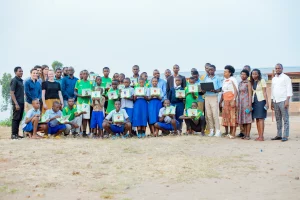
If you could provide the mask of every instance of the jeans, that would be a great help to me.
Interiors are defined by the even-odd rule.
[[[20,108],[19,110],[16,110],[16,107],[13,103],[13,108],[12,125],[12,135],[16,135],[16,137],[19,133],[19,127],[20,123],[22,120],[24,109],[24,104],[19,104]]]

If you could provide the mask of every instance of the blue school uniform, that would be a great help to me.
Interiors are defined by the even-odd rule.
[[[151,99],[148,104],[148,122],[150,125],[154,124],[159,121],[159,117],[158,116],[159,112],[162,107],[162,101],[157,98],[153,98],[155,99]],[[163,94],[164,95],[161,89],[157,87],[154,87],[161,90],[160,93],[160,97],[163,98]],[[152,94],[148,95],[151,96],[151,95]],[[152,88],[154,88],[153,86]],[[151,91],[151,88],[150,89]]]
[[[49,122],[48,123],[48,134],[56,134],[57,132],[61,130],[65,130],[66,129],[66,125],[64,124],[60,124],[57,119],[54,119]],[[50,109],[46,111],[46,114],[48,114],[48,119],[50,119],[56,116],[60,116],[60,117],[62,116],[62,112],[60,110],[56,112],[55,112],[51,109]]]
[[[176,106],[175,117],[177,121],[181,124],[184,121],[181,119],[178,118],[183,115],[184,111],[184,106],[185,108],[183,101],[183,99],[177,98],[176,97],[176,90],[184,90],[184,88],[180,86],[179,87],[171,88],[169,95],[170,102],[172,106]]]
[[[126,121],[129,117],[125,109],[118,110],[120,111],[118,113],[115,109],[113,110],[107,115],[105,119],[107,119],[109,121],[112,119],[113,122],[113,118],[114,114],[123,114],[124,118],[124,122],[126,122]],[[125,125],[123,123],[122,125],[116,124],[110,124],[110,128],[113,133],[123,133],[125,129]]]
[[[131,123],[132,123],[133,115],[133,109],[134,105],[133,100],[126,99],[122,98],[121,101],[121,107],[123,110],[124,108],[128,116]],[[130,97],[132,97],[134,94],[134,89],[130,87],[128,87],[124,89],[129,89],[130,93]]]
[[[137,99],[134,104],[133,114],[133,118],[132,123],[133,127],[137,127],[141,126],[145,127],[147,126],[148,116],[148,104],[144,97],[137,97]],[[145,87],[145,92],[146,96],[149,96],[149,88]]]
[[[157,122],[158,126],[166,130],[172,131],[174,130],[172,125],[171,122],[172,119],[168,116],[165,117],[163,122]],[[159,112],[158,116],[161,117],[162,117],[165,112],[165,109],[167,108],[163,107],[159,110]],[[176,119],[176,124],[178,130],[179,127],[179,123]]]
[[[93,111],[92,114],[90,125],[92,129],[97,128],[98,125],[98,128],[103,129],[102,124],[104,119],[104,115],[103,111]]]

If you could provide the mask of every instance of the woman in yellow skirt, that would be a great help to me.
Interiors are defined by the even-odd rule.
[[[48,80],[42,83],[42,95],[43,107],[42,111],[43,115],[46,111],[46,110],[51,109],[54,101],[57,101],[61,103],[63,109],[63,99],[60,84],[54,80],[54,72],[53,70],[49,70],[48,73],[47,78],[48,76]]]

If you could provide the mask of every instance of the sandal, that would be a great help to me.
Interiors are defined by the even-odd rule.
[[[235,139],[235,137],[229,134],[227,134],[227,137],[229,137],[229,139]]]
[[[248,137],[244,136],[242,137],[240,138],[242,139],[246,139]]]
[[[247,136],[243,139],[248,140],[252,139],[248,136]]]

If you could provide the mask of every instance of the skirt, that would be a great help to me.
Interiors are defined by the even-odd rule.
[[[124,108],[128,116],[131,123],[132,123],[133,113],[133,108],[128,108],[126,107]]]
[[[149,101],[148,106],[148,113],[149,121],[148,121],[150,125],[154,124],[159,121],[159,117],[158,117],[160,109],[162,108],[162,104],[160,100],[158,99],[153,99]]]
[[[57,102],[61,103],[59,99],[47,99],[46,101],[45,99],[45,104],[46,104],[48,109],[51,109],[53,105],[53,102],[57,101]],[[46,111],[46,108],[45,110],[43,106],[42,109],[42,113],[43,115]]]
[[[135,127],[141,127],[139,126],[147,127],[148,113],[148,107],[146,99],[140,98],[136,100],[134,104],[133,115],[133,121],[132,126]]]
[[[253,109],[252,112],[252,118],[255,119],[265,119],[267,116],[267,112],[264,108],[265,104],[266,104],[266,100],[260,101],[258,101],[256,95],[254,97],[254,102],[252,104]]]
[[[224,104],[222,112],[222,125],[225,126],[230,126],[234,127],[237,126],[237,116],[236,107],[232,107],[231,105],[233,104],[235,100],[224,100]]]

